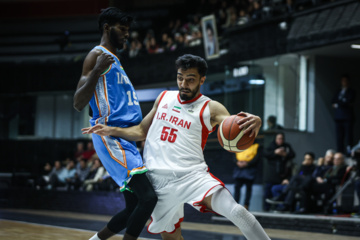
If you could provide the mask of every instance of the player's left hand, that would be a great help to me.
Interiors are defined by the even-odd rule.
[[[259,131],[262,124],[262,122],[261,118],[255,115],[249,113],[243,112],[241,112],[236,115],[241,116],[245,117],[243,118],[236,123],[239,124],[239,128],[241,129],[245,129],[244,131],[244,135],[245,134],[251,133],[249,135],[251,138],[255,133],[255,137],[257,135]]]
[[[89,134],[93,133],[102,136],[107,136],[111,135],[112,131],[112,127],[101,124],[94,125],[96,126],[81,129],[83,135],[84,134]]]

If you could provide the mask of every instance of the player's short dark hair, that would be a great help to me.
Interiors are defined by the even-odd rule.
[[[198,71],[201,77],[205,76],[208,68],[208,66],[205,60],[202,58],[201,57],[189,54],[185,54],[185,55],[178,57],[178,58],[175,63],[176,67],[176,69],[181,69],[186,70],[192,68],[197,68]]]
[[[306,155],[310,155],[313,160],[315,160],[315,154],[312,152],[307,152],[303,155],[305,156]]]
[[[99,28],[100,33],[103,34],[103,27],[106,23],[110,25],[110,26],[116,24],[116,23],[120,23],[121,25],[130,26],[134,20],[133,17],[126,13],[115,7],[108,7],[110,8],[103,9],[100,15],[98,20]]]

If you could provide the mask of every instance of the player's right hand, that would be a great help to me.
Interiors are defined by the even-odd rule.
[[[113,128],[113,127],[108,126],[101,124],[94,125],[96,126],[81,129],[83,135],[84,134],[89,134],[93,133],[102,136],[107,136],[111,135]]]
[[[101,55],[97,57],[97,59],[96,63],[94,67],[94,69],[98,69],[101,73],[103,73],[109,68],[111,64],[115,62],[115,61],[112,55],[106,53],[102,53]]]

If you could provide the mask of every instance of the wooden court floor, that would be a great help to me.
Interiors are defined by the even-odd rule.
[[[33,219],[40,218],[43,216],[57,218],[61,221],[97,221],[105,223],[112,217],[104,215],[83,214],[66,212],[36,210],[14,209],[0,209],[0,239],[5,240],[51,240],[57,239],[62,240],[89,239],[95,233],[96,229],[92,230],[79,228],[66,227],[60,226],[59,222],[53,221],[41,224],[33,222],[14,219],[6,219],[6,213],[14,213],[21,217],[21,214],[34,216]],[[184,222],[182,225],[187,240],[217,239],[226,240],[224,239],[241,240],[245,239],[237,228],[229,225],[207,224],[200,223]],[[304,232],[300,231],[292,231],[272,229],[265,229],[271,239],[278,240],[310,240],[314,239],[339,240],[351,240],[359,239],[358,237],[344,236],[329,234]],[[140,240],[161,239],[159,235],[152,235],[150,236],[141,236]],[[122,234],[110,238],[116,240],[122,240]]]

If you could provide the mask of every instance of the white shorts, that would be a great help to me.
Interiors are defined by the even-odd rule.
[[[151,216],[151,222],[148,227],[148,233],[157,234],[164,232],[172,233],[179,227],[184,217],[184,203],[188,203],[200,212],[212,212],[207,210],[205,205],[198,204],[207,196],[209,196],[224,186],[224,184],[210,173],[204,170],[200,171],[198,170],[183,174],[178,174],[174,173],[169,175],[156,174],[150,171],[147,173],[148,177],[154,188],[158,198],[157,204]]]

